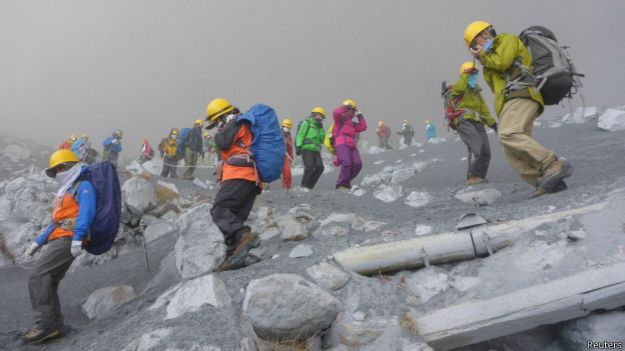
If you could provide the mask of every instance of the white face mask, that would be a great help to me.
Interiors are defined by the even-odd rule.
[[[75,174],[74,169],[74,167],[73,167],[68,170],[61,172],[57,173],[56,176],[57,181],[62,184],[64,183]]]
[[[171,135],[171,139],[176,140],[178,136],[179,135],[173,134]]]
[[[283,131],[288,132],[290,132],[291,128],[283,127]]]

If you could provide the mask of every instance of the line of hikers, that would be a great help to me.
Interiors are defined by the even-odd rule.
[[[394,148],[390,145],[390,141],[392,133],[390,127],[383,121],[379,121],[376,132],[379,142],[379,147],[383,149],[391,150]],[[403,120],[400,130],[395,133],[401,138],[401,142],[403,146],[409,146],[413,145],[413,140],[415,135],[415,131],[411,124],[407,120]],[[426,141],[429,141],[436,137],[436,127],[428,120],[424,120]]]
[[[324,108],[316,107],[298,129],[293,144],[291,132],[294,123],[288,119],[280,123],[272,107],[259,104],[244,113],[224,99],[214,99],[206,107],[207,130],[216,128],[214,142],[221,159],[218,177],[220,184],[211,209],[212,220],[222,232],[227,249],[225,258],[217,270],[226,271],[244,267],[248,252],[261,243],[259,237],[245,224],[257,196],[262,192],[263,184],[278,180],[293,159],[293,149],[304,159],[305,171],[301,186],[312,189],[324,170],[320,153],[322,142],[334,155],[333,163],[341,168],[335,189],[348,189],[362,167],[356,137],[367,129],[366,120],[353,100],[347,99],[333,111],[333,122],[326,133],[322,126],[326,116]],[[470,24],[464,32],[465,44],[474,58],[482,64],[484,79],[493,91],[498,122],[491,117],[482,97],[477,80],[478,67],[471,61],[460,66],[460,77],[454,85],[444,87],[443,94],[446,99],[446,117],[450,127],[458,132],[472,154],[467,181],[476,184],[484,181],[491,156],[484,126],[496,129],[508,161],[521,178],[535,188],[538,195],[567,189],[563,179],[572,174],[570,164],[543,147],[532,138],[533,121],[542,113],[545,104],[558,103],[575,84],[564,82],[562,94],[554,94],[553,84],[563,82],[550,82],[551,72],[566,73],[561,78],[572,78],[575,73],[571,66],[537,75],[532,67],[534,62],[526,44],[520,37],[509,34],[497,34],[490,23],[477,21]],[[29,290],[32,307],[38,314],[38,322],[23,338],[26,343],[37,344],[62,335],[64,325],[57,288],[73,260],[85,250],[93,254],[102,254],[111,248],[118,230],[121,208],[120,187],[114,164],[121,150],[122,131],[117,131],[104,141],[106,160],[111,161],[87,165],[66,145],[52,154],[46,174],[58,180],[60,185],[53,202],[52,223],[32,244],[27,253],[32,256],[45,245],[49,246],[37,260],[29,280]],[[532,27],[526,37],[554,48],[555,36],[541,27]],[[190,148],[189,164],[196,162],[200,151],[197,137],[198,148]],[[202,120],[197,120],[191,132],[201,137]],[[176,140],[182,131],[172,130],[168,140]],[[149,156],[149,144],[144,142],[143,147]],[[82,142],[89,142],[85,135]]]
[[[79,139],[75,134],[71,134],[69,138],[58,146],[57,150],[70,150],[75,154],[79,161],[87,164],[91,164],[97,161],[98,153],[92,146],[88,134],[84,133]],[[101,156],[102,160],[110,162],[116,166],[118,162],[119,154],[123,151],[121,140],[124,133],[120,130],[115,130],[112,135],[104,139],[103,144],[103,150]]]

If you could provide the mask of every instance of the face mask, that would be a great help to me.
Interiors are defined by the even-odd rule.
[[[483,46],[484,51],[488,51],[491,47],[493,43],[493,39],[488,39],[484,45]]]
[[[475,88],[477,84],[478,77],[477,73],[475,73],[470,75],[468,80],[468,84],[471,88]]]
[[[286,127],[283,127],[283,131],[288,133],[288,131],[289,133],[291,129]]]
[[[62,184],[66,183],[67,180],[73,175],[74,175],[73,169],[70,169],[65,171],[57,173],[56,176],[57,181]]]
[[[178,136],[179,135],[173,134],[171,135],[171,139],[176,140]]]

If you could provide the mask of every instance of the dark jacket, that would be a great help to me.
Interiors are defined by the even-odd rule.
[[[188,133],[186,137],[185,143],[185,147],[189,148],[195,152],[201,153],[203,149],[203,140],[201,128],[197,127],[193,127]]]

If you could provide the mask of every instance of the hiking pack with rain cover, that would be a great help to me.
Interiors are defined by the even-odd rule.
[[[579,78],[585,76],[576,71],[566,47],[559,44],[556,37],[552,31],[542,26],[533,26],[522,31],[519,37],[530,52],[532,57],[532,72],[517,61],[514,63],[523,71],[519,78],[508,82],[507,87],[508,91],[526,88],[531,86],[537,88],[541,92],[545,105],[557,105],[565,98],[571,98],[582,85]]]
[[[451,129],[455,131],[457,127],[455,121],[458,117],[464,113],[464,111],[458,108],[462,100],[463,96],[452,96],[452,90],[450,86],[448,86],[446,81],[443,81],[441,88],[441,95],[443,99],[444,107],[444,114],[443,118],[448,130]]]

